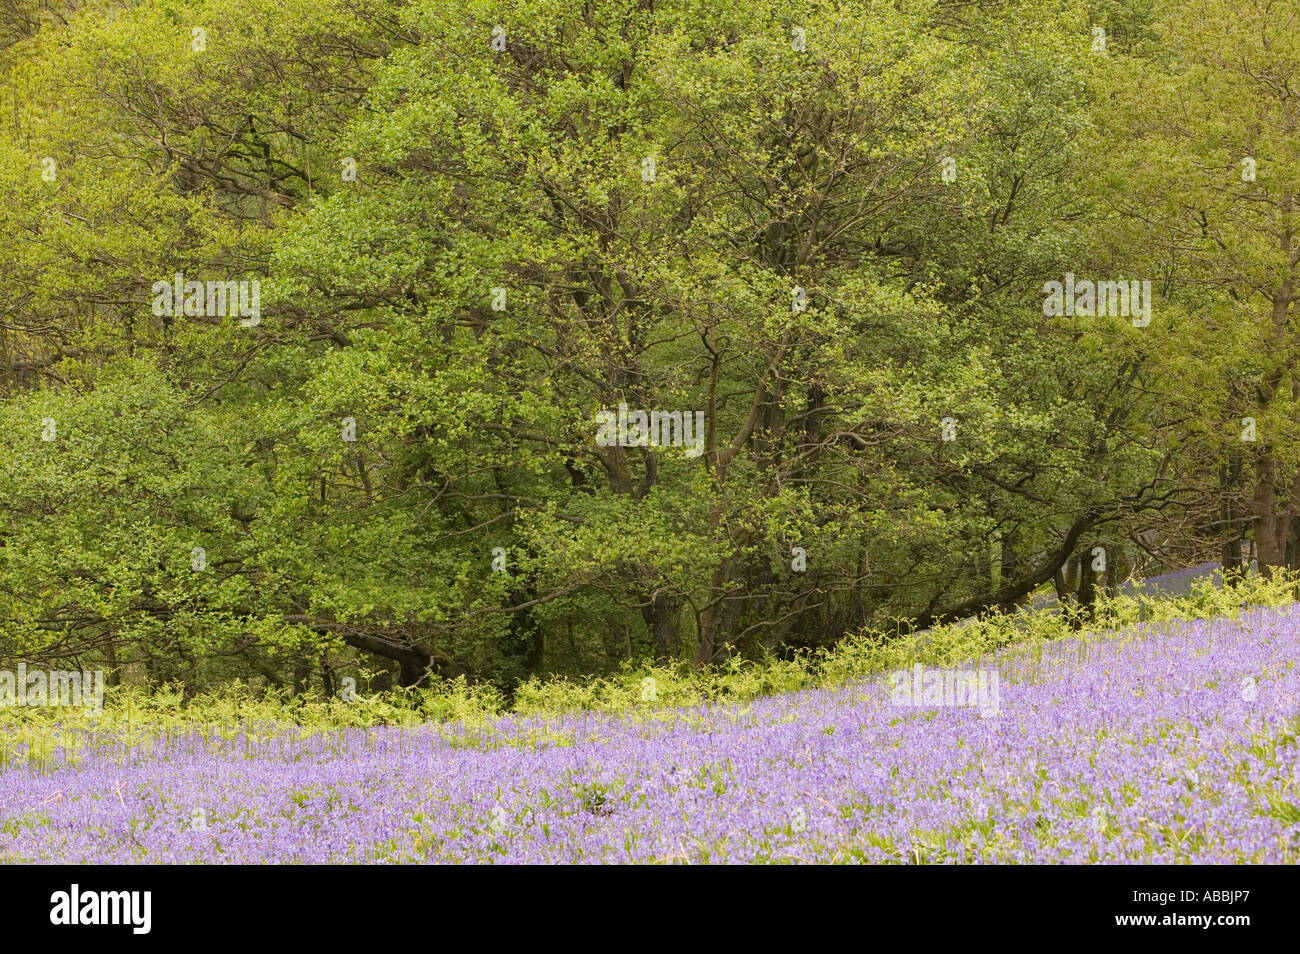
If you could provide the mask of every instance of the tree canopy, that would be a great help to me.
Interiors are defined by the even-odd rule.
[[[100,660],[120,675],[198,685],[236,677],[299,686],[361,664],[409,686],[432,674],[514,683],[533,674],[601,672],[640,657],[708,663],[827,645],[864,627],[899,630],[1018,606],[1045,585],[1080,606],[1133,570],[1220,558],[1226,568],[1300,566],[1300,342],[1295,325],[1300,179],[1300,1],[1026,2],[725,0],[95,0],[0,3],[0,408],[0,654]],[[1054,282],[1070,307],[1047,307]]]

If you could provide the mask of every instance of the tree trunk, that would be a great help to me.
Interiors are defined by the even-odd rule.
[[[1095,608],[1096,584],[1096,572],[1093,566],[1093,561],[1090,548],[1089,552],[1079,560],[1079,581],[1077,593],[1077,601],[1081,614],[1081,619],[1092,620]]]
[[[1016,577],[1020,560],[1013,541],[1009,536],[1004,534],[1000,540],[999,574],[996,588],[1000,588]]]
[[[699,616],[699,624],[693,662],[697,665],[709,665],[716,661],[719,646],[723,617],[722,609],[727,593],[726,585],[730,576],[730,560],[723,560],[712,575],[709,590],[708,601]]]
[[[1255,556],[1261,574],[1270,577],[1287,566],[1287,543],[1300,501],[1300,473],[1292,482],[1286,493],[1285,499],[1279,500],[1276,458],[1271,447],[1264,447],[1256,462],[1256,481],[1252,504],[1252,517],[1254,529]]]
[[[1273,569],[1282,565],[1284,558],[1284,543],[1279,538],[1275,512],[1276,492],[1276,463],[1271,447],[1263,447],[1260,452],[1255,463],[1256,476],[1252,504],[1252,517],[1257,558],[1261,574],[1270,575]]]
[[[1240,452],[1232,452],[1228,463],[1221,472],[1220,492],[1221,496],[1221,517],[1226,535],[1222,544],[1220,556],[1224,580],[1229,585],[1235,585],[1243,576],[1242,520],[1244,516],[1238,504],[1237,496],[1242,480],[1243,459]]]
[[[334,698],[335,693],[335,688],[334,673],[329,661],[328,654],[322,653],[320,660],[322,687],[326,699]]]
[[[329,620],[320,620],[299,614],[285,614],[285,623],[308,625],[319,633],[338,634],[349,646],[400,663],[399,678],[402,685],[407,687],[414,686],[425,680],[430,670],[443,677],[452,679],[463,676],[473,679],[468,668],[445,654],[429,648],[417,640],[379,630],[367,630]]]
[[[430,660],[423,664],[409,657],[399,658],[399,677],[400,685],[405,688],[414,688],[427,681]]]
[[[111,636],[105,648],[106,681],[108,686],[117,687],[121,685],[121,675],[116,652],[116,645]]]
[[[663,663],[677,659],[681,652],[681,613],[683,602],[683,597],[662,593],[656,593],[648,605],[642,607],[641,612],[654,642],[655,648],[656,662]]]

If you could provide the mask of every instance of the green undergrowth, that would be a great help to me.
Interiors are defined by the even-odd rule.
[[[507,716],[551,718],[581,712],[625,713],[636,719],[652,719],[668,710],[704,705],[745,703],[762,696],[808,688],[832,688],[914,664],[941,666],[977,662],[1002,651],[1032,659],[1050,643],[1083,632],[1090,641],[1135,638],[1135,624],[1237,616],[1250,607],[1288,605],[1294,601],[1300,574],[1270,581],[1251,575],[1232,589],[1197,580],[1187,595],[1175,599],[1142,595],[1099,596],[1093,620],[1080,629],[1066,616],[1046,610],[990,615],[908,636],[871,631],[848,636],[832,649],[801,654],[792,659],[738,660],[716,667],[630,665],[605,677],[532,679],[520,684],[510,700],[496,686],[444,680],[429,688],[357,695],[350,703],[313,694],[297,695],[236,683],[186,699],[177,687],[106,689],[104,709],[98,715],[78,709],[8,707],[0,710],[0,769],[18,760],[39,762],[56,749],[73,758],[88,730],[109,733],[128,746],[160,735],[220,727],[217,734],[271,735],[295,727],[303,734],[354,727],[440,723],[450,732],[474,728],[468,739],[494,734],[493,724]]]

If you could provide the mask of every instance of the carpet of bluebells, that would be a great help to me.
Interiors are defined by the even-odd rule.
[[[129,862],[830,862],[1295,863],[1300,857],[1300,607],[1245,612],[1238,618],[1142,625],[1115,633],[1009,649],[982,664],[1000,671],[1000,716],[985,718],[969,707],[903,707],[892,703],[887,675],[846,686],[763,697],[744,705],[504,718],[494,722],[321,731],[212,729],[133,740],[100,729],[38,765],[9,753],[0,772],[0,861],[124,863]]]

